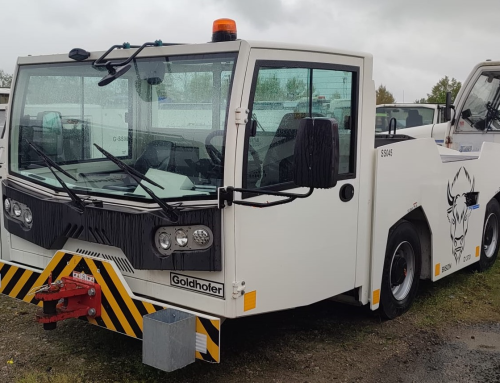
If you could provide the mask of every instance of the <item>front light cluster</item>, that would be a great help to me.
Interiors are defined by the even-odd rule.
[[[197,226],[183,227],[161,227],[156,231],[155,240],[156,249],[163,255],[169,255],[175,251],[201,250],[210,247],[213,241],[213,234],[209,228],[201,225],[195,225]]]
[[[6,198],[4,201],[4,208],[6,213],[12,218],[23,223],[26,227],[31,227],[33,220],[33,215],[31,209],[26,205],[12,199]]]

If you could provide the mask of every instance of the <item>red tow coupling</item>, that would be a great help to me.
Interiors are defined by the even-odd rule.
[[[35,298],[43,302],[43,309],[37,311],[36,318],[39,323],[43,323],[44,330],[52,330],[56,328],[57,322],[71,318],[76,318],[84,316],[97,317],[101,316],[101,288],[97,283],[93,282],[93,277],[77,273],[77,275],[86,277],[85,280],[80,277],[64,277],[52,283],[50,275],[48,283],[35,292]]]

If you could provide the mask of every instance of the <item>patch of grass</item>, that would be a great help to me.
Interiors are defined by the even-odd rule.
[[[86,380],[84,380],[82,376],[78,374],[74,375],[62,374],[55,374],[43,372],[38,373],[36,372],[32,372],[27,374],[15,381],[17,383],[80,383],[89,382]]]
[[[422,281],[415,305],[407,314],[392,321],[383,321],[377,313],[371,313],[368,307],[355,307],[327,301],[296,309],[243,318],[225,323],[222,332],[222,365],[213,365],[199,361],[182,370],[166,373],[142,364],[141,344],[136,340],[75,320],[61,323],[57,332],[46,333],[28,323],[21,330],[26,333],[21,339],[10,337],[18,352],[14,366],[19,366],[8,379],[0,380],[19,383],[46,383],[167,382],[171,383],[204,381],[209,382],[240,382],[244,381],[271,382],[271,375],[278,381],[294,381],[290,377],[310,380],[307,376],[317,366],[321,367],[319,374],[326,374],[319,381],[332,381],[333,374],[349,371],[360,360],[378,366],[387,359],[405,353],[408,347],[406,343],[408,333],[417,333],[411,342],[426,347],[428,340],[434,339],[434,330],[464,323],[485,322],[500,322],[500,260],[492,269],[480,274],[465,269],[437,282]],[[10,319],[17,307],[9,302],[8,309],[4,310],[5,325],[3,335],[18,334],[23,316]],[[27,348],[33,338],[38,340],[38,346]],[[433,333],[426,338],[426,332],[414,327],[429,329]],[[4,352],[4,357],[11,358],[11,353]],[[54,367],[49,373],[45,370]]]
[[[474,272],[469,269],[460,271],[435,283],[428,281],[422,281],[418,298],[411,313],[417,325],[425,327],[429,326],[438,327],[442,324],[449,323],[465,322],[500,321],[500,262],[497,262],[491,269],[483,273]]]

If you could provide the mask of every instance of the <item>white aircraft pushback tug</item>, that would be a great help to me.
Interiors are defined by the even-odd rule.
[[[74,317],[143,340],[143,362],[170,372],[198,359],[220,362],[220,335],[222,320],[303,306],[340,295],[393,318],[406,312],[414,300],[420,279],[438,280],[467,266],[488,269],[497,258],[500,224],[500,174],[491,169],[500,162],[500,145],[488,141],[474,157],[436,146],[433,139],[412,139],[404,135],[375,135],[375,95],[371,55],[317,47],[237,40],[235,22],[225,19],[214,22],[213,42],[187,45],[152,42],[139,46],[115,45],[107,51],[93,53],[74,48],[69,55],[30,56],[18,59],[6,128],[0,142],[3,211],[1,232],[0,293],[40,306],[36,319],[50,330],[61,320]],[[313,110],[312,103],[316,93],[330,100],[342,98],[342,121]],[[309,99],[309,110],[296,111],[285,106]]]

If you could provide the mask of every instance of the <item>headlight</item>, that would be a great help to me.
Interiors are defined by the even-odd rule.
[[[193,238],[196,243],[201,246],[205,245],[206,244],[210,241],[210,236],[208,232],[206,230],[202,229],[198,229],[193,232]]]
[[[4,207],[7,212],[10,212],[11,207],[11,203],[9,198],[5,199],[4,203]]]
[[[20,207],[17,203],[14,203],[13,206],[13,212],[16,217],[20,217],[22,213],[22,211]]]
[[[27,225],[31,224],[33,219],[32,213],[30,209],[26,209],[24,215],[24,220]]]
[[[177,243],[180,247],[184,247],[187,245],[188,241],[187,234],[182,230],[178,230],[175,234],[175,238]]]
[[[161,233],[158,238],[159,244],[162,249],[167,250],[170,248],[171,244],[169,236],[167,233]]]

